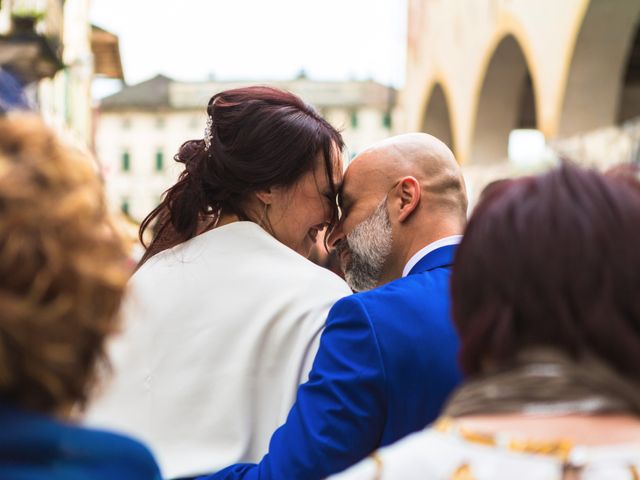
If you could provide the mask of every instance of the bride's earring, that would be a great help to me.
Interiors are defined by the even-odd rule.
[[[217,227],[219,222],[221,218],[222,213],[222,209],[223,208],[219,207],[216,212],[216,216],[212,229]]]
[[[275,236],[272,226],[269,220],[268,213],[268,209],[270,205],[269,203],[264,203],[264,209],[262,215],[260,219],[259,224],[261,226],[268,232],[272,235]]]

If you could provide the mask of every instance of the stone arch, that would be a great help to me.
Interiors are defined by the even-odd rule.
[[[436,82],[431,87],[421,124],[422,130],[425,132],[435,136],[448,145],[451,150],[455,152],[454,136],[452,126],[449,104],[444,88],[440,82]]]
[[[626,73],[629,68],[630,54],[640,56],[640,45],[636,46],[638,27],[640,16],[640,3],[636,0],[591,0],[587,7],[575,41],[564,88],[564,96],[560,113],[557,134],[563,136],[591,130],[616,123],[630,112],[620,108],[629,92],[625,87]],[[640,77],[640,66],[635,66],[631,75]],[[638,57],[633,57],[635,61],[639,63]]]
[[[536,115],[536,99],[534,83],[526,57],[518,41],[513,35],[509,34],[502,38],[493,51],[483,78],[477,105],[470,152],[471,163],[476,164],[490,163],[505,160],[507,156],[509,135],[511,131],[517,128],[535,128],[537,124]]]
[[[632,41],[628,53],[619,100],[617,114],[617,122],[621,123],[640,116],[640,14],[636,23]]]

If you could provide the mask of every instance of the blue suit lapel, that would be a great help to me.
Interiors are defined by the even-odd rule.
[[[449,245],[438,248],[429,253],[424,257],[409,271],[408,275],[424,272],[435,268],[452,266],[456,250],[459,245]]]

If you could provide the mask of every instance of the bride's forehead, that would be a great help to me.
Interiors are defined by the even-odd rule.
[[[334,184],[338,185],[338,184],[342,183],[343,175],[343,164],[341,155],[332,155],[330,159],[326,160],[323,152],[319,152],[314,159],[314,168],[313,172],[319,181],[321,177],[328,178],[328,174],[330,173]],[[330,168],[330,172],[328,170]]]

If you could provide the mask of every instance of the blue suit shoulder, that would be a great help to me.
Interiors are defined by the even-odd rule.
[[[449,282],[452,266],[444,265],[425,271],[412,274],[392,281],[373,290],[357,293],[343,298],[336,302],[330,312],[327,319],[327,325],[337,321],[344,321],[346,313],[351,312],[350,316],[365,314],[366,318],[375,323],[381,321],[386,323],[393,320],[397,315],[388,316],[388,312],[394,312],[413,311],[420,316],[424,316],[425,312],[436,310],[446,310],[441,312],[448,317],[449,295]]]

